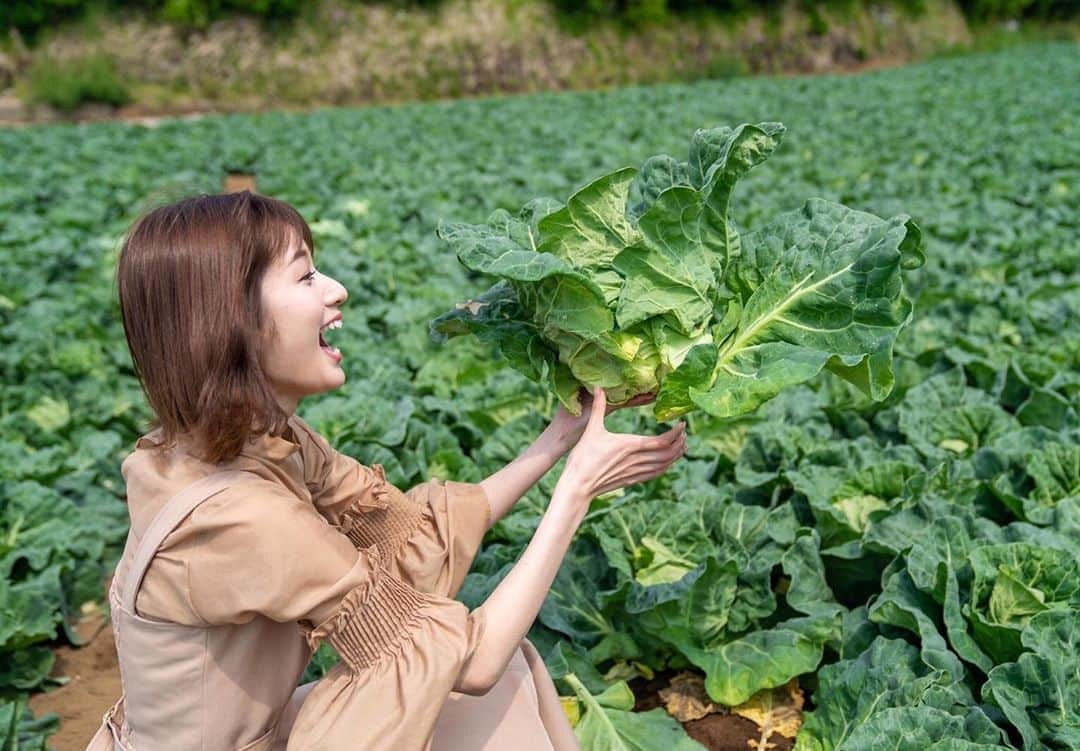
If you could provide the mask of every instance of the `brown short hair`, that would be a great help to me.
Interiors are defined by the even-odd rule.
[[[261,286],[266,270],[301,237],[315,256],[310,227],[296,210],[284,202],[245,191],[221,195],[199,195],[154,209],[137,218],[124,241],[119,256],[116,278],[122,321],[136,374],[155,416],[151,428],[161,428],[165,445],[172,445],[181,434],[191,441],[204,461],[214,463],[234,458],[251,436],[266,433],[280,435],[289,416],[278,406],[258,360],[259,347],[272,335],[261,309]]]

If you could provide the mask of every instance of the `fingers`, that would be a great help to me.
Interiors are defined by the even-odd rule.
[[[676,450],[659,456],[652,457],[649,461],[641,462],[627,469],[629,483],[642,481],[642,479],[654,479],[666,471],[685,454],[685,445]]]
[[[653,436],[607,432],[603,423],[606,410],[606,394],[602,388],[596,387],[593,393],[585,433],[571,454],[566,470],[578,472],[589,478],[590,496],[653,479],[661,475],[687,451],[686,423],[680,422],[661,435]]]
[[[685,435],[681,435],[679,439],[662,448],[639,452],[633,454],[633,460],[628,463],[628,468],[635,469],[642,466],[657,463],[665,463],[670,464],[686,453],[687,445]]]
[[[655,479],[668,470],[673,462],[659,463],[641,468],[634,473],[606,484],[595,492],[599,495],[614,490],[631,486],[642,482],[646,482]]]
[[[630,436],[631,450],[638,452],[646,452],[650,451],[661,450],[673,443],[677,442],[681,439],[685,441],[686,424],[680,421],[671,429],[657,436]]]
[[[682,452],[672,457],[643,464],[634,468],[631,477],[642,475],[646,475],[652,478],[664,473],[668,469],[682,456]]]
[[[603,429],[606,410],[606,395],[604,391],[600,386],[595,386],[592,396],[591,410],[587,428],[592,430]]]
[[[678,431],[676,440],[663,448],[631,454],[620,463],[602,484],[609,490],[627,487],[634,484],[654,479],[660,476],[685,454],[687,448],[685,432]]]
[[[667,443],[674,442],[680,439],[685,440],[686,436],[686,423],[680,422],[667,431],[654,438],[657,444],[662,446]]]

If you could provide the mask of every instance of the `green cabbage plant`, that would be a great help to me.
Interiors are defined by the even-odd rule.
[[[656,393],[655,417],[664,421],[699,408],[722,418],[747,413],[788,386],[806,381],[826,368],[879,401],[893,388],[892,353],[894,338],[911,317],[912,305],[903,295],[901,270],[919,267],[924,260],[920,230],[905,214],[887,220],[820,199],[810,199],[801,209],[780,215],[760,228],[741,236],[728,213],[735,182],[776,150],[785,131],[783,124],[770,122],[696,131],[685,162],[662,154],[599,178],[574,193],[565,204],[544,197],[528,202],[516,216],[500,208],[482,225],[441,222],[438,231],[468,269],[501,278],[484,295],[457,305],[431,323],[434,340],[471,333],[493,346],[522,374],[549,387],[572,413],[580,414],[579,387],[603,386],[611,403],[622,403],[639,394]]]

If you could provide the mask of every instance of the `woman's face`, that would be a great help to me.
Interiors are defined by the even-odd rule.
[[[338,308],[347,298],[347,291],[339,282],[316,271],[307,244],[301,238],[266,272],[261,289],[261,300],[266,319],[276,333],[260,352],[260,362],[283,409],[290,415],[294,412],[301,397],[340,388],[347,378],[340,365],[341,355],[335,348],[323,346],[322,329],[341,317]]]

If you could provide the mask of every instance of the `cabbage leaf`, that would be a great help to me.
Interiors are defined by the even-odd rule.
[[[923,264],[921,231],[905,214],[886,220],[820,199],[811,199],[799,210],[784,214],[742,237],[729,212],[735,183],[777,149],[786,129],[777,122],[697,130],[684,163],[664,154],[647,159],[639,170],[628,166],[589,182],[563,204],[545,197],[528,202],[516,215],[499,208],[482,226],[442,221],[437,231],[467,268],[498,280],[488,291],[432,320],[431,335],[436,341],[471,333],[489,345],[524,375],[547,386],[572,413],[580,414],[579,389],[603,386],[611,403],[622,403],[641,393],[658,394],[653,413],[663,421],[699,409],[722,418],[749,413],[786,387],[807,381],[825,369],[855,385],[874,400],[883,400],[893,387],[892,354],[895,337],[911,318],[912,304],[903,294],[901,272]]]

